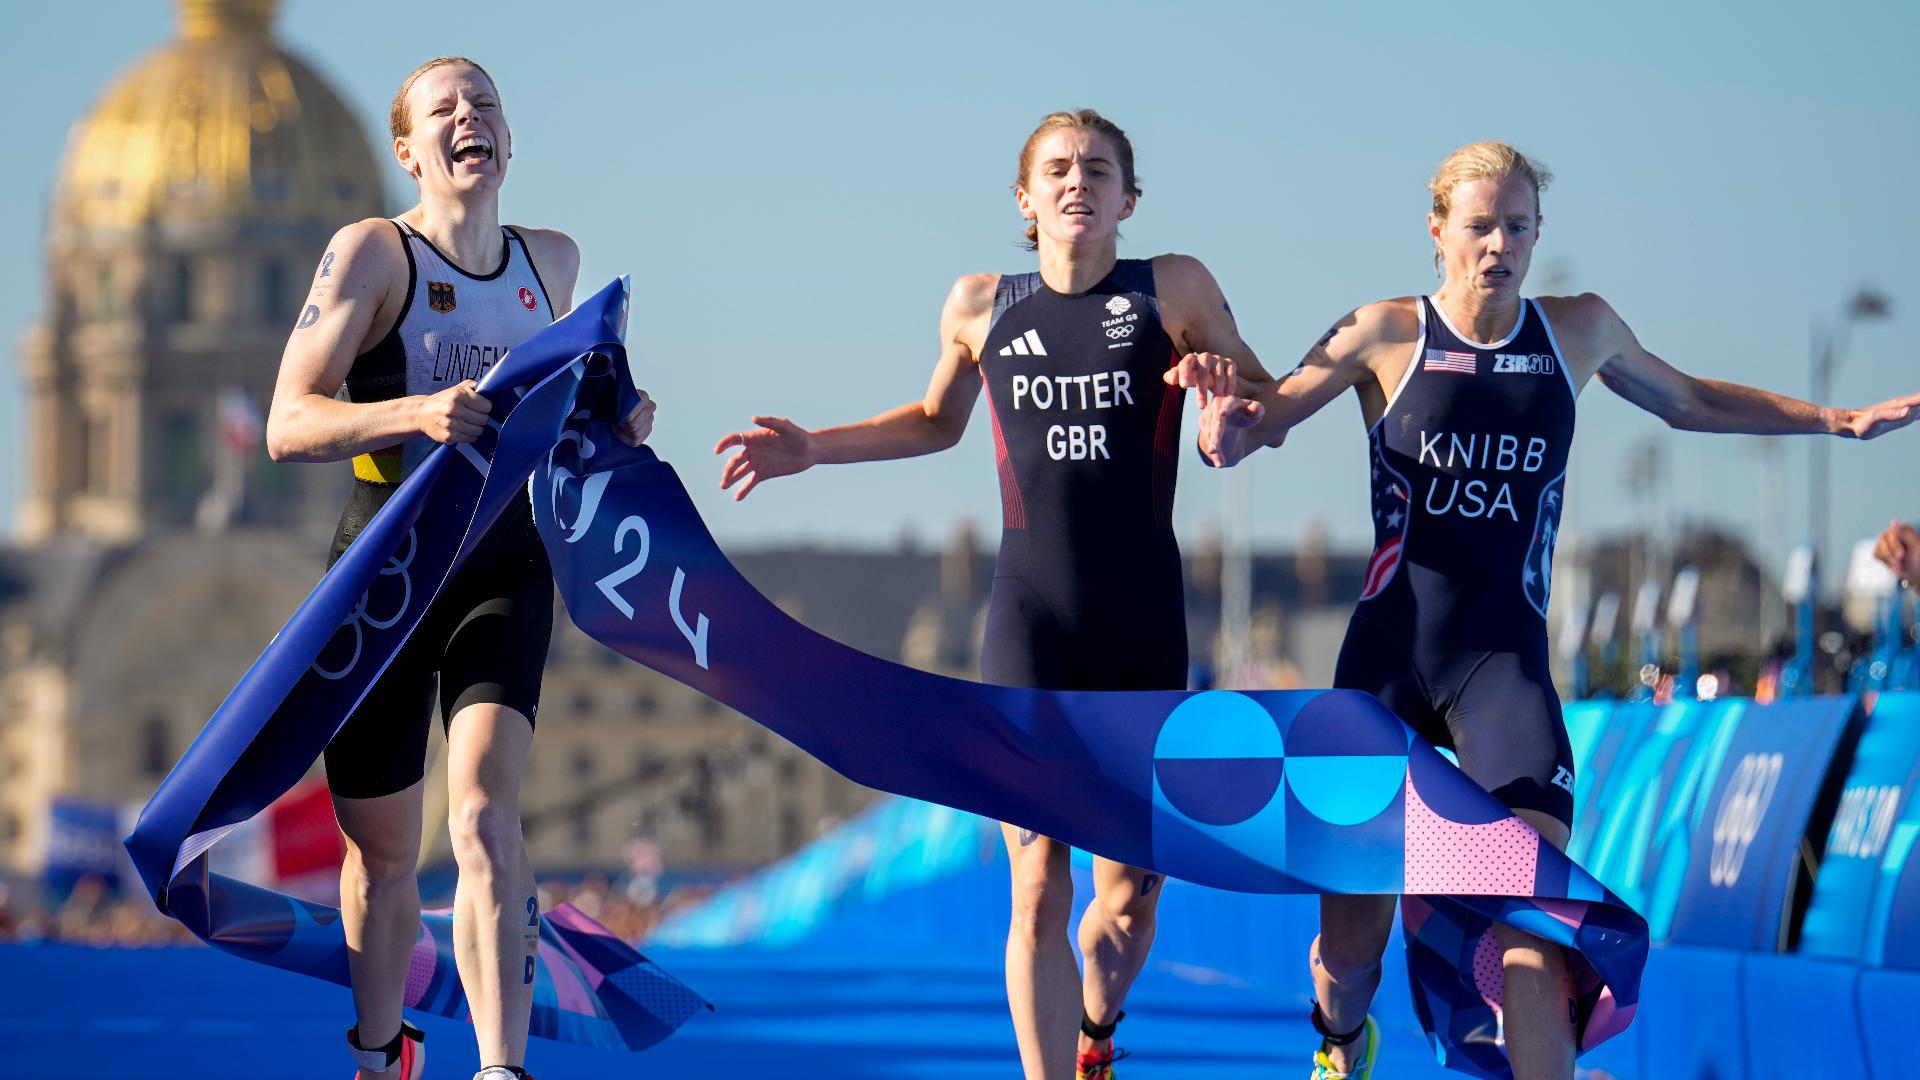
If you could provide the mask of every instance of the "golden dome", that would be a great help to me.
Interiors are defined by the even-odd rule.
[[[304,63],[277,47],[270,34],[276,0],[178,0],[182,37],[139,60],[109,87],[96,107],[72,131],[55,200],[56,222],[83,228],[126,228],[152,221],[195,222],[247,220],[338,225],[385,209],[374,154],[360,126],[329,86]]]

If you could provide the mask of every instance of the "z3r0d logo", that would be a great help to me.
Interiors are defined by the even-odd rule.
[[[1739,762],[1723,795],[1714,826],[1709,875],[1712,886],[1732,888],[1739,880],[1748,851],[1760,828],[1777,788],[1785,757],[1776,752],[1745,755]]]

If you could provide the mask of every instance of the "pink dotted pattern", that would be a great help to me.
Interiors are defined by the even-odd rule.
[[[407,1005],[418,1007],[424,997],[438,965],[436,945],[431,935],[423,925],[410,956],[403,999]]]
[[[1486,1004],[1497,1011],[1501,1010],[1503,1002],[1504,982],[1503,952],[1499,946],[1494,932],[1490,926],[1479,938],[1474,951],[1472,973],[1475,987]]]
[[[1431,809],[1419,795],[1410,772],[1406,783],[1405,818],[1405,892],[1416,894],[1501,895],[1532,896],[1541,841],[1531,828],[1514,816],[1487,824],[1467,825],[1447,819]]]

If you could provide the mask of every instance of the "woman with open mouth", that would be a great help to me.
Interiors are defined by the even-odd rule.
[[[1195,388],[1201,401],[1232,386],[1234,366],[1263,378],[1209,271],[1191,256],[1118,259],[1118,228],[1141,195],[1131,144],[1118,126],[1091,109],[1048,115],[1022,146],[1013,187],[1038,272],[964,275],[953,285],[940,319],[941,353],[924,397],[856,424],[810,431],[781,416],[754,416],[755,427],[719,439],[715,453],[738,449],[723,467],[721,485],[743,498],[760,483],[814,466],[915,456],[945,450],[959,441],[984,385],[994,437],[1005,519],[980,657],[983,679],[996,684],[1066,690],[1183,690],[1187,671],[1182,574],[1171,518],[1184,387]],[[1078,972],[1066,937],[1073,903],[1068,847],[1013,823],[1002,828],[1013,869],[1012,915],[1006,958],[1007,993],[1026,1076],[1104,1080],[1112,1075],[1114,1026],[1154,936],[1159,874],[1096,858],[1094,899],[1077,929],[1085,975]]]
[[[1598,295],[1523,298],[1521,290],[1541,224],[1540,197],[1551,176],[1506,143],[1481,142],[1456,149],[1432,176],[1427,224],[1442,284],[1432,295],[1372,302],[1344,316],[1279,380],[1246,379],[1203,413],[1201,448],[1216,465],[1233,465],[1257,447],[1280,445],[1288,430],[1351,387],[1368,428],[1376,546],[1336,669],[1334,686],[1373,693],[1432,744],[1454,750],[1460,767],[1557,847],[1569,841],[1575,777],[1559,699],[1549,675],[1545,617],[1578,392],[1591,378],[1680,430],[1768,435],[1815,434],[1868,439],[1912,423],[1920,394],[1861,409],[1829,409],[1738,384],[1688,376],[1644,348],[1614,309]],[[1309,962],[1317,1000],[1312,1020],[1323,1038],[1314,1062],[1314,1080],[1372,1076],[1377,1059],[1378,1030],[1369,1015],[1397,898],[1327,895]],[[1517,1080],[1567,1080],[1574,1075],[1573,1003],[1561,950],[1502,925],[1505,1049]]]
[[[539,920],[533,877],[521,836],[519,798],[551,631],[554,584],[525,492],[491,527],[325,751],[326,771],[346,849],[340,897],[357,1022],[346,1034],[359,1080],[416,1080],[424,1071],[424,1034],[402,1020],[401,1008],[421,912],[415,868],[421,845],[425,759],[436,692],[447,741],[450,837],[459,873],[453,917],[457,964],[484,1066],[475,1080],[523,1080]],[[366,219],[341,229],[330,242],[283,355],[267,429],[268,448],[276,461],[352,461],[356,480],[334,541],[335,560],[434,445],[473,443],[487,427],[492,406],[476,383],[509,349],[569,310],[580,258],[576,242],[561,232],[501,225],[498,197],[511,153],[511,136],[495,83],[478,63],[444,56],[410,73],[393,99],[390,121],[394,159],[419,188],[419,203],[394,219]],[[619,432],[636,446],[651,430],[654,405],[644,395]]]

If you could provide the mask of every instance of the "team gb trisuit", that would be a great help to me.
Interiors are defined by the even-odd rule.
[[[982,676],[989,683],[1055,689],[1182,689],[1187,659],[1182,572],[1171,521],[1183,393],[1161,381],[1176,352],[1161,322],[1151,260],[1124,260],[1087,292],[1071,296],[1051,290],[1037,272],[1000,277],[980,367],[989,401],[1003,504],[1003,528],[982,649]]]
[[[1524,301],[1514,330],[1495,344],[1472,341],[1455,329],[1429,297],[1419,303],[1421,335],[1407,372],[1368,437],[1376,545],[1336,668],[1335,686],[1372,692],[1436,746],[1453,748],[1465,773],[1509,806],[1537,810],[1571,822],[1573,762],[1558,699],[1549,675],[1545,621],[1552,561],[1563,505],[1566,461],[1575,423],[1575,388],[1548,321],[1536,301]]]
[[[422,778],[437,681],[443,725],[468,704],[503,704],[534,720],[551,631],[553,595],[551,573],[524,490],[505,510],[433,604],[405,644],[324,753],[329,784],[336,796],[365,799],[401,791]],[[471,274],[454,264],[417,231],[395,221],[410,265],[407,301],[393,330],[354,361],[343,387],[349,401],[367,402],[433,394],[484,374],[511,348],[554,320],[553,308],[521,235],[505,226],[501,264],[486,275]],[[436,443],[421,435],[354,459],[355,483],[335,537],[329,566],[340,554]]]

